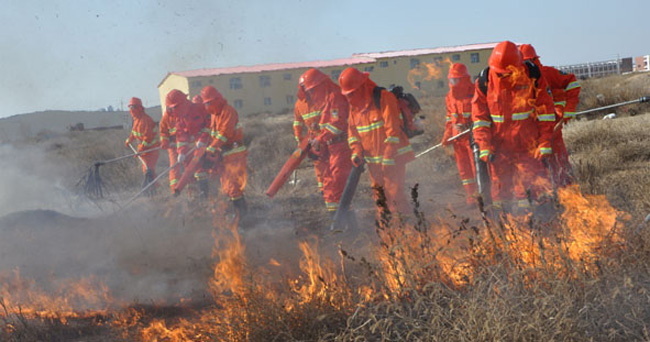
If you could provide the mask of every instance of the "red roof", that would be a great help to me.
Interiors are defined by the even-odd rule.
[[[373,63],[377,61],[373,58],[360,56],[352,56],[354,57],[322,61],[312,61],[292,63],[284,63],[268,64],[249,66],[242,66],[223,68],[218,68],[202,69],[174,72],[170,72],[172,74],[189,77],[212,76],[226,74],[252,73],[273,71],[306,68],[319,68],[340,66],[353,65],[363,63]]]
[[[458,52],[474,50],[491,49],[495,47],[499,42],[495,42],[493,43],[488,43],[464,45],[445,47],[422,49],[404,50],[370,53],[363,53],[353,54],[353,57],[386,58],[408,56],[414,56],[432,54],[436,54]]]

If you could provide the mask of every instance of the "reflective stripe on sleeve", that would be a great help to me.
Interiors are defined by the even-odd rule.
[[[542,122],[554,122],[555,120],[555,114],[541,114],[539,115],[538,116],[538,120]]]
[[[477,120],[473,122],[473,130],[477,129],[481,127],[489,127],[491,126],[491,122],[487,121],[479,120]]]
[[[512,115],[512,119],[513,121],[517,121],[524,120],[529,118],[531,113],[529,110],[528,112],[514,113]]]
[[[576,81],[572,81],[565,89],[565,91],[568,91],[572,89],[579,88],[582,86]]]

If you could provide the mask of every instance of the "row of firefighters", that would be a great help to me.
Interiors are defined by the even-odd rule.
[[[490,56],[488,65],[473,83],[465,65],[458,63],[451,65],[448,76],[450,90],[446,98],[447,114],[442,146],[453,145],[460,177],[470,204],[477,199],[475,155],[488,167],[491,184],[491,197],[494,208],[525,208],[556,186],[566,186],[573,181],[567,152],[562,137],[562,125],[574,117],[580,88],[574,76],[543,65],[533,47],[527,43],[518,47],[509,40],[497,44]],[[407,101],[376,85],[367,74],[351,67],[341,72],[338,85],[318,69],[309,69],[300,78],[293,126],[296,141],[303,142],[308,139],[319,186],[328,211],[336,211],[351,168],[367,165],[375,196],[384,196],[389,211],[406,213],[409,209],[405,188],[406,164],[416,159],[407,133],[414,129]],[[139,139],[138,151],[155,150],[141,155],[145,174],[150,178],[154,176],[159,147],[168,152],[170,163],[169,181],[172,192],[178,195],[189,182],[197,182],[200,195],[207,196],[209,176],[219,177],[222,191],[240,214],[247,210],[243,194],[247,177],[247,152],[237,112],[213,86],[207,86],[191,101],[180,90],[172,90],[166,96],[164,113],[158,129],[155,123],[145,112],[140,99],[134,98],[128,103],[134,122],[132,131],[125,144]],[[472,153],[473,145],[479,152]]]

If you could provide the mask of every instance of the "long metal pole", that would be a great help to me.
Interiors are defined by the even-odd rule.
[[[576,116],[585,114],[598,111],[614,108],[631,104],[649,102],[650,100],[650,96],[645,96],[635,100],[622,102],[614,104],[582,111],[575,114]]]
[[[415,155],[417,156],[414,157],[418,158],[442,146],[442,142],[438,144],[433,146]],[[454,136],[450,137],[446,142],[450,142],[470,132],[470,128]]]
[[[112,159],[101,161],[96,162],[94,165],[101,165],[117,161],[135,156],[138,156],[143,154],[161,149],[160,147],[156,147],[156,148],[151,149],[123,156],[114,158]]]

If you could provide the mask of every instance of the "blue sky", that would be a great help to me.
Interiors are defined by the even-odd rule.
[[[647,26],[650,1],[628,1],[623,4],[612,1],[402,1],[330,0],[326,1],[286,0],[265,1],[229,0],[85,0],[16,1],[4,0],[0,17],[4,30],[0,31],[0,89],[3,101],[0,107],[0,117],[48,109],[93,110],[110,105],[118,107],[132,96],[141,97],[147,106],[159,105],[157,86],[167,72],[203,68],[347,57],[353,53],[447,46],[508,40],[534,44],[545,65],[560,65],[650,54],[650,30]]]

